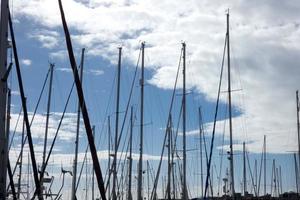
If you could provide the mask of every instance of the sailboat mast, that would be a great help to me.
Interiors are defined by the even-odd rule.
[[[276,175],[276,170],[275,159],[273,159],[272,170],[272,181],[271,185],[272,185],[273,183],[274,185],[274,197],[276,197],[277,188]],[[271,186],[271,189],[272,190],[273,190],[273,187]],[[272,196],[272,191],[271,193]]]
[[[30,159],[29,154],[28,152],[27,160],[28,164],[27,162],[27,198],[25,199],[29,200],[30,199],[29,195],[30,183],[29,179],[30,175]]]
[[[11,111],[11,89],[8,88],[7,105],[6,122],[6,132],[7,138],[9,138],[10,128]],[[11,179],[13,179],[13,174],[11,174],[11,169],[8,169],[8,173],[10,177],[11,175]],[[14,189],[12,187],[12,191],[13,197],[16,197]],[[8,164],[7,168],[11,168],[10,167],[9,159],[8,158],[8,163],[6,164]],[[24,130],[23,128],[23,133],[22,137],[24,138]],[[10,180],[11,184],[13,184],[13,180]],[[9,153],[9,148],[8,150],[8,155]],[[24,124],[23,122],[23,126],[24,128]],[[7,142],[7,146],[8,148],[8,144]],[[23,148],[22,144],[21,147],[22,148]],[[23,142],[23,139],[22,140]],[[21,174],[20,175],[21,177]]]
[[[46,122],[45,130],[44,145],[42,161],[42,168],[44,168],[46,156],[47,149],[48,131],[49,121],[50,113],[52,90],[53,74],[54,64],[50,63],[50,76],[49,83],[48,100],[47,105]],[[41,185],[43,185],[43,181],[41,179]],[[42,188],[41,186],[42,190],[41,192],[43,193],[43,186]]]
[[[172,166],[171,159],[171,147],[172,149],[171,142],[171,138],[172,130],[171,132],[172,127],[171,124],[171,120],[169,121],[168,130],[168,172],[167,193],[167,199],[170,200],[171,198],[171,164]],[[169,116],[170,120],[171,118],[171,113]]]
[[[231,96],[231,85],[230,62],[230,46],[229,27],[229,11],[227,14],[227,53],[228,71],[228,98],[229,116],[229,122],[230,140],[230,169],[231,187],[231,191],[233,199],[235,199],[235,195],[234,178],[234,173],[233,150],[232,131],[232,115]]]
[[[187,190],[186,185],[187,187],[186,180],[186,44],[184,43],[182,43],[183,51],[183,92],[182,101],[182,105],[183,117],[182,115],[183,123],[182,121],[183,125],[183,184],[182,186],[183,200],[187,200]]]
[[[110,156],[111,158],[111,152],[110,154],[111,150],[111,127],[110,116],[108,116],[108,173],[109,175],[111,173],[110,168],[111,170],[110,166],[111,160]],[[110,181],[109,179],[108,188],[108,193],[107,191],[108,196],[108,200],[110,200]]]
[[[298,177],[299,177],[298,174],[298,169],[297,162],[296,153],[294,153],[294,159],[295,173],[296,186],[297,196],[299,195],[299,186],[298,183],[299,185],[298,180],[299,182]]]
[[[21,145],[20,160],[18,164],[19,165],[19,169],[18,184],[17,198],[19,199],[20,198],[21,190],[21,184],[22,172],[23,156],[23,147],[25,146]],[[22,140],[21,138],[22,143],[20,144],[23,144],[24,140],[25,128],[25,124],[23,120],[22,131],[22,138],[21,136]]]
[[[9,137],[6,133],[5,128],[5,121],[6,117],[7,91],[7,81],[0,81],[0,137],[0,152],[4,152],[0,154],[0,199],[6,199],[6,182],[7,170],[8,150],[8,143]],[[7,46],[8,24],[8,15],[9,11],[8,6],[8,0],[1,0],[1,11],[0,28],[1,26],[0,33],[0,77],[2,78],[6,72],[7,66]]]
[[[34,150],[31,132],[28,116],[26,101],[23,85],[22,78],[18,56],[16,44],[13,27],[11,17],[9,12],[9,26],[10,30],[14,57],[15,59],[16,70],[18,79],[18,83],[20,91],[20,95],[22,104],[25,122],[29,147],[30,152],[31,156],[32,165],[34,178],[35,185],[36,187],[35,194],[37,194],[39,200],[43,199],[40,181],[38,175],[38,171],[36,163]],[[7,162],[7,160],[4,161]]]
[[[148,200],[150,200],[150,165],[148,159],[146,163],[147,165],[147,171],[146,169],[147,173],[147,194]]]
[[[203,186],[203,167],[202,148],[203,150],[202,145],[202,133],[203,135],[202,122],[203,124],[202,119],[201,109],[199,106],[198,110],[199,118],[199,128],[200,150],[200,168],[201,184],[201,195],[202,199],[204,195]]]
[[[264,151],[263,155],[264,159],[263,157],[264,161],[264,196],[267,194],[266,189],[266,180],[267,182],[266,177],[267,170],[266,167],[266,135],[264,135],[264,146],[263,149],[264,149],[263,153]]]
[[[92,200],[94,200],[94,179],[95,171],[94,173],[94,168],[92,165]],[[93,133],[94,140],[95,142],[95,125],[93,125],[92,129]]]
[[[96,199],[94,197],[94,177],[95,179],[94,174],[94,167],[92,167],[92,200]]]
[[[257,159],[255,159],[254,169],[255,171],[255,183],[254,188],[257,192],[257,186],[258,188],[257,183],[258,185],[258,179],[257,174],[258,176],[257,169]],[[257,195],[259,195],[258,192]]]
[[[72,183],[71,200],[75,200],[76,198],[76,190],[77,172],[77,164],[78,156],[79,138],[80,118],[80,104],[78,101],[77,114],[77,119],[76,130],[75,147],[75,154],[73,166],[73,172]],[[83,76],[83,72],[84,56],[85,48],[82,49],[80,68],[80,80],[82,86]]]
[[[117,189],[118,189],[118,199],[120,200],[124,200],[124,186],[125,182],[124,184],[125,178],[123,177],[126,177],[126,173],[125,175],[126,171],[123,169],[125,169],[126,161],[122,162],[120,162],[120,166],[122,170],[121,169],[121,174],[120,181],[119,181]]]
[[[116,165],[117,161],[117,156],[118,140],[118,136],[119,118],[119,108],[120,90],[120,83],[121,67],[121,63],[122,47],[119,47],[119,56],[118,61],[117,86],[117,90],[116,107],[116,111],[115,116],[116,114],[115,123],[115,149],[113,163],[113,178],[112,199],[115,200],[117,199],[116,192],[117,171]]]
[[[172,188],[171,192],[172,196],[172,199],[176,199],[176,185],[175,181],[176,183],[175,176],[175,169],[174,164],[175,166],[174,157],[174,145],[175,147],[173,140],[173,131],[171,128],[171,133],[170,137],[171,136],[170,140],[171,148],[171,164],[170,162],[171,166],[172,184]],[[173,127],[172,118],[171,114],[170,116],[170,121],[171,127]],[[171,189],[171,186],[170,187]]]
[[[280,192],[283,193],[282,187],[283,189],[282,183],[282,179],[281,166],[279,166],[279,170],[280,182]]]
[[[246,178],[247,180],[246,175],[246,151],[245,142],[243,142],[243,180],[244,194],[244,198],[246,195],[247,187],[246,182],[247,182]]]
[[[297,127],[298,143],[298,155],[299,167],[300,165],[300,129],[299,114],[299,110],[300,110],[299,106],[299,102],[298,89],[296,92],[296,98],[297,114]],[[297,188],[298,190],[300,189],[298,188]]]
[[[128,194],[127,200],[132,200],[132,194],[131,190],[132,180],[132,143],[133,127],[133,108],[131,105],[131,109],[130,124],[130,129],[129,146],[129,159],[128,157],[129,163],[128,180],[128,189],[127,196]]]
[[[142,50],[142,54],[141,73],[141,77],[140,84],[141,88],[140,111],[140,147],[139,151],[140,151],[138,167],[138,183],[137,200],[143,200],[142,193],[142,176],[143,164],[142,166],[143,158],[143,131],[144,111],[144,52],[145,44],[143,41],[141,46]]]
[[[279,170],[277,166],[276,168],[276,177],[277,191],[278,197],[280,194],[280,183]]]
[[[51,102],[52,86],[53,76],[53,72],[54,64],[50,63],[50,73],[49,86],[48,97],[47,108],[46,121],[45,134],[44,143],[43,158],[43,162],[42,166],[44,166],[46,157],[47,144],[48,130],[49,122],[50,112]]]
[[[87,157],[85,164],[86,173],[85,180],[85,200],[88,200],[88,163],[89,159]]]

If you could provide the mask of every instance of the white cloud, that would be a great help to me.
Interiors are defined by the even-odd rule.
[[[297,140],[296,129],[295,127],[286,127],[281,125],[272,124],[278,128],[276,129],[272,129],[268,127],[261,127],[260,123],[247,119],[247,115],[240,117],[235,117],[232,119],[233,127],[233,147],[234,151],[242,151],[242,143],[246,141],[247,148],[250,152],[261,153],[262,149],[264,135],[266,135],[267,145],[267,150],[269,153],[289,153],[297,148],[297,144],[293,141]],[[221,120],[217,122],[216,129],[216,135],[222,138],[224,132],[225,134],[225,139],[229,142],[229,124],[228,120]],[[213,123],[205,124],[206,135],[209,136],[212,134]],[[197,130],[189,131],[187,135],[198,135]],[[268,124],[272,123],[273,119],[265,119],[264,121]],[[222,148],[222,144],[218,143],[218,144],[214,143],[218,148]],[[274,146],[273,144],[280,144],[280,152],[278,146]],[[228,149],[228,145],[224,145],[224,149]],[[247,123],[244,123],[246,119]],[[285,137],[281,136],[285,135]]]
[[[87,73],[97,76],[104,74],[104,71],[103,70],[91,69],[90,70],[89,69]]]
[[[59,33],[55,31],[47,30],[39,30],[31,34],[29,34],[29,37],[32,38],[37,39],[42,45],[42,47],[46,48],[51,49],[57,46],[59,41]]]
[[[58,139],[61,140],[66,141],[70,141],[75,138],[77,115],[76,113],[65,113],[65,117],[64,118],[58,135]],[[45,130],[46,116],[42,114],[36,114],[33,123],[31,127],[32,137],[38,139],[43,139],[45,134]],[[49,118],[48,137],[49,139],[53,139],[55,135],[58,126],[62,113],[51,113]],[[13,128],[17,124],[18,114],[11,114],[11,124]],[[21,114],[20,118],[16,131],[19,133],[23,132],[22,131],[22,123],[19,123],[23,121],[23,117]],[[31,121],[32,115],[33,117],[32,113],[28,113],[29,118]],[[83,129],[81,126],[81,131],[82,133]]]
[[[57,68],[55,69],[59,71],[71,73],[73,71],[71,70],[73,69],[69,68],[59,67],[61,68]]]
[[[67,57],[68,59],[66,50],[59,50],[57,51],[51,52],[49,55],[50,59],[54,60],[56,59],[61,60],[65,60]]]
[[[32,63],[33,62],[29,59],[21,59],[21,64],[25,65],[26,66],[30,66]]]
[[[99,76],[104,74],[104,71],[103,70],[91,69],[89,70],[84,70],[84,73],[96,76]],[[62,67],[58,68],[56,70],[69,73],[72,73],[72,69],[71,68],[67,68]]]
[[[130,62],[134,63],[138,54],[140,41],[146,41],[146,67],[153,68],[153,77],[148,81],[156,87],[169,89],[173,87],[182,40],[187,42],[187,85],[189,89],[193,87],[210,101],[215,101],[226,27],[225,9],[230,8],[231,12],[230,25],[231,29],[232,89],[242,88],[242,92],[235,92],[232,97],[234,106],[243,111],[242,116],[234,120],[243,123],[244,129],[233,128],[242,132],[234,132],[234,140],[252,140],[250,151],[261,145],[262,136],[266,134],[271,147],[270,151],[279,153],[285,151],[287,145],[292,150],[296,145],[294,126],[295,128],[295,91],[298,87],[298,74],[300,74],[299,49],[300,36],[299,19],[299,5],[297,1],[292,1],[276,3],[269,1],[236,1],[232,0],[221,3],[215,0],[205,1],[197,1],[193,0],[183,1],[150,0],[140,1],[81,1],[67,0],[63,3],[68,24],[75,35],[71,35],[75,46],[89,48],[88,55],[98,56],[116,62],[117,45],[124,44],[124,58]],[[25,15],[50,30],[62,27],[61,26],[57,2],[52,0],[23,2],[19,0],[14,2],[16,16]],[[61,58],[65,58],[64,49],[52,54]],[[226,90],[225,80],[222,91]],[[225,97],[221,100],[225,103]]]
[[[52,155],[56,157],[55,158],[52,162],[51,160],[51,165],[55,165],[60,166],[63,164],[64,167],[72,167],[73,164],[74,154],[68,154],[60,152],[60,150],[56,148],[54,148],[53,153]],[[34,148],[37,162],[42,160],[43,145],[35,145]],[[108,160],[108,150],[104,150],[100,151],[97,151],[98,159],[101,161]],[[12,156],[11,155],[11,160],[12,162],[16,162],[17,157],[13,155],[18,155],[19,150],[20,152],[20,147],[16,147],[11,149],[10,153]],[[148,154],[143,154],[143,158],[146,160],[159,161],[161,156],[157,156]],[[78,155],[78,161],[81,162],[83,161],[85,156],[85,152],[79,152]],[[133,152],[132,157],[134,161],[138,161],[139,159],[139,155],[138,153],[134,153]],[[24,152],[25,156],[29,152],[29,148],[27,144],[24,148]],[[118,152],[118,156],[123,156],[127,153],[125,152]],[[90,161],[92,159],[91,156],[90,152],[87,153],[87,157]],[[167,157],[163,157],[163,160],[167,160]],[[24,164],[28,164],[27,163],[24,159]]]

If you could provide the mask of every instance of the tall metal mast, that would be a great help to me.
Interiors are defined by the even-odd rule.
[[[188,200],[187,191],[186,185],[187,187],[186,180],[186,44],[184,43],[182,43],[183,53],[183,87],[182,106],[182,111],[183,111],[182,115],[183,122],[182,120],[183,126],[183,184],[182,186],[183,200]]]
[[[282,187],[283,189],[282,183],[282,179],[281,166],[279,166],[279,170],[280,184],[280,191],[282,195],[283,192]]]
[[[202,150],[202,142],[203,144],[202,140],[203,136],[202,138],[203,131],[202,126],[203,121],[202,120],[201,108],[199,106],[198,110],[199,118],[199,128],[200,150],[200,168],[201,184],[201,195],[202,199],[204,195],[203,186],[203,165]]]
[[[27,165],[27,186],[26,184],[27,190],[27,196],[26,200],[29,200],[30,199],[29,195],[30,183],[29,179],[30,175],[30,159],[29,154],[28,152],[27,160],[28,164]]]
[[[80,104],[78,101],[77,114],[77,121],[76,130],[75,147],[75,154],[73,166],[73,172],[72,183],[71,200],[75,200],[76,198],[76,190],[77,172],[77,164],[78,156],[79,138],[80,120]],[[83,76],[84,56],[85,48],[82,49],[80,68],[80,76],[79,78],[82,86]]]
[[[111,143],[110,145],[111,134],[110,121],[110,117],[108,114],[108,123],[107,121],[108,125],[108,168],[107,168],[108,170],[108,174],[110,174],[110,155],[111,157],[110,153]],[[110,180],[108,180],[109,182],[108,181],[108,186],[107,199],[110,200]]]
[[[50,112],[51,102],[52,86],[53,76],[53,72],[54,64],[50,63],[50,74],[49,85],[48,98],[47,107],[46,122],[45,133],[44,144],[43,155],[43,159],[42,166],[46,165],[45,164],[46,155],[47,147],[48,130],[49,122]],[[43,181],[40,182],[43,183]]]
[[[78,72],[74,54],[73,52],[73,48],[70,35],[63,8],[61,0],[58,0],[61,17],[62,22],[65,36],[65,39],[66,43],[70,62],[76,86],[78,99],[80,103],[81,110],[84,124],[85,125],[86,133],[87,136],[90,149],[91,156],[93,161],[94,170],[96,175],[98,186],[99,191],[102,199],[106,200],[105,190],[105,186],[99,161],[95,144],[89,117],[86,105],[82,87]]]
[[[230,65],[230,46],[229,27],[229,12],[228,10],[227,17],[227,53],[228,71],[228,97],[229,115],[229,122],[230,140],[230,168],[231,186],[231,190],[233,199],[235,199],[235,195],[234,178],[234,173],[233,150],[232,131],[232,117],[231,98],[231,84]]]
[[[123,169],[121,172],[120,183],[119,181],[118,192],[118,197],[119,195],[118,199],[120,200],[124,200],[124,175],[125,171]],[[122,163],[124,162],[121,163],[121,168],[124,169],[125,163],[126,162]]]
[[[28,116],[26,101],[24,90],[19,62],[16,44],[13,27],[11,18],[10,13],[8,13],[9,17],[9,25],[11,38],[12,42],[13,52],[15,60],[16,69],[18,81],[19,88],[20,90],[20,94],[22,105],[27,134],[28,142],[31,158],[32,166],[33,170],[34,180],[36,188],[35,193],[36,194],[38,195],[38,199],[41,200],[43,199],[40,181],[38,175],[38,171],[35,158],[34,150],[31,132]]]
[[[111,160],[110,156],[111,158],[111,152],[110,154],[111,148],[111,129],[110,116],[108,116],[108,171],[109,175],[111,173],[110,168],[111,170],[110,166]],[[110,181],[109,179],[108,188],[108,200],[110,200]]]
[[[94,177],[95,173],[94,172],[94,168],[92,165],[92,200],[94,200]],[[94,139],[95,141],[95,126],[94,124],[92,128]]]
[[[298,183],[299,185],[298,181],[299,183],[298,176],[299,178],[298,173],[298,169],[297,162],[296,153],[294,153],[294,159],[295,173],[296,186],[297,196],[299,195],[299,186]]]
[[[143,163],[142,165],[143,159],[143,132],[144,114],[144,73],[144,52],[145,44],[143,41],[141,45],[142,51],[142,56],[141,71],[141,75],[140,84],[141,88],[140,111],[140,147],[139,151],[140,151],[138,167],[138,181],[137,200],[143,200],[142,193],[142,181]]]
[[[298,143],[298,155],[299,167],[300,165],[300,130],[299,115],[299,102],[298,89],[296,92],[296,98],[297,114],[297,127]],[[298,188],[297,188],[298,190],[300,189]]]
[[[130,129],[129,146],[129,156],[128,158],[129,162],[128,181],[128,185],[127,200],[132,200],[132,194],[131,190],[132,180],[132,143],[133,127],[133,108],[131,105],[131,110],[130,125]]]
[[[5,126],[6,119],[7,89],[7,85],[6,81],[0,81],[0,153],[1,151],[0,158],[0,199],[6,199],[6,180],[7,170],[8,150],[8,143],[9,137],[7,134]],[[8,34],[8,11],[9,13],[8,4],[8,0],[1,0],[1,4],[0,35],[0,78],[2,78],[6,72],[7,66],[7,46],[8,42],[7,38]]]
[[[147,171],[147,199],[150,200],[150,167],[149,160],[147,160],[146,165],[147,163],[146,167],[147,165],[146,173]]]
[[[264,153],[263,158],[264,156],[263,160],[264,158],[264,195],[266,195],[267,194],[266,189],[266,172],[267,174],[266,165],[266,135],[264,135],[264,145],[263,150],[264,148],[264,152],[263,155]]]
[[[87,157],[85,164],[86,169],[86,173],[85,180],[86,180],[85,185],[85,200],[88,200],[88,163],[89,159]]]
[[[19,166],[19,170],[18,185],[17,198],[20,199],[21,189],[21,181],[22,175],[23,155],[23,147],[25,146],[21,145],[20,158],[20,159],[19,163],[17,163]],[[23,144],[24,140],[25,128],[25,124],[23,120],[22,131],[22,135],[21,144]]]
[[[95,179],[94,172],[94,167],[92,167],[92,200],[96,199],[95,198],[94,195],[95,197],[94,192],[94,177]]]
[[[171,198],[171,170],[172,166],[171,155],[172,148],[171,143],[172,136],[171,133],[172,135],[172,130],[171,130],[172,128],[171,121],[170,119],[169,124],[167,128],[168,128],[167,132],[168,130],[168,147],[167,145],[168,149],[168,171],[167,188],[167,199],[170,200]],[[171,114],[169,114],[169,118],[171,119]]]
[[[271,196],[272,194],[273,186],[272,184],[274,184],[274,197],[278,196],[277,195],[276,193],[277,191],[277,187],[276,174],[276,170],[275,159],[273,159],[272,170],[272,177],[271,181],[272,179],[271,185]]]
[[[11,111],[11,89],[8,88],[7,104],[6,119],[6,134],[8,137],[9,139],[10,127]],[[13,179],[13,174],[11,174],[11,169],[8,169],[8,173],[11,178],[9,179]],[[13,196],[13,198],[16,197],[15,192],[13,188],[11,188]],[[8,158],[8,163],[6,164],[8,164],[7,168],[11,168],[10,167],[9,159]],[[13,184],[13,180],[10,180],[10,184],[12,186],[11,184]],[[23,128],[23,133],[22,137],[24,138],[24,130]],[[9,153],[9,146],[8,148],[8,155]],[[24,124],[23,122],[23,126],[24,128]],[[22,148],[23,148],[22,144],[21,147]],[[21,172],[20,175],[21,177]],[[22,140],[23,142],[23,139]],[[7,144],[8,146],[8,143]]]
[[[115,123],[115,149],[113,163],[113,180],[112,195],[112,199],[115,200],[117,199],[116,191],[117,173],[117,169],[116,165],[117,161],[117,155],[118,141],[118,137],[119,119],[119,108],[120,90],[120,83],[121,67],[121,63],[122,47],[119,47],[119,53],[118,64],[117,83],[117,90],[116,107],[116,111],[115,116],[116,114]]]
[[[254,187],[256,188],[254,188],[257,192],[257,190],[258,184],[257,186],[258,182],[258,179],[257,174],[258,176],[257,169],[257,159],[255,159],[254,169],[255,171],[255,183]],[[259,195],[258,192],[257,195]]]
[[[247,182],[246,178],[247,180],[246,173],[246,151],[245,142],[243,142],[243,185],[244,193],[244,197],[246,196],[247,186]]]
[[[172,180],[172,199],[176,199],[176,188],[175,171],[174,164],[175,164],[174,160],[174,156],[175,150],[174,151],[175,146],[173,140],[173,131],[171,128],[171,133],[170,137],[171,136],[170,140],[171,148],[171,164],[170,162],[171,166]],[[173,126],[172,117],[170,114],[170,122],[172,128]],[[171,186],[170,187],[171,189]]]
[[[257,185],[257,161],[255,158],[254,165],[254,175],[255,179],[254,186],[254,191],[257,191],[258,191]],[[258,197],[259,196],[258,192],[257,193]]]
[[[279,173],[279,169],[280,168],[276,167],[276,175],[277,187],[277,191],[278,197],[280,194],[280,180]]]

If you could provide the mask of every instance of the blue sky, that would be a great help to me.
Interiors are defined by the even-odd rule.
[[[229,1],[222,3],[215,1],[135,1],[65,0],[63,3],[78,65],[80,58],[81,48],[86,48],[84,72],[84,92],[92,124],[96,126],[96,142],[101,159],[100,163],[105,172],[106,166],[107,134],[107,116],[112,115],[112,131],[115,114],[116,66],[119,46],[123,47],[121,87],[121,111],[125,110],[129,91],[137,60],[141,41],[146,41],[145,58],[146,73],[145,102],[145,152],[155,169],[161,149],[164,131],[181,48],[181,42],[185,41],[187,45],[187,85],[189,93],[187,97],[187,129],[190,133],[188,139],[189,149],[194,149],[197,143],[198,117],[197,108],[202,106],[207,139],[210,140],[211,128],[214,112],[226,26],[225,9],[231,8],[231,24],[232,88],[237,91],[233,93],[234,116],[233,127],[234,148],[237,152],[235,157],[236,175],[236,186],[239,192],[242,169],[240,153],[242,141],[246,141],[252,167],[262,149],[263,135],[267,135],[268,167],[270,172],[273,157],[281,165],[284,179],[284,190],[294,190],[294,167],[291,153],[297,149],[295,91],[298,87],[299,61],[299,18],[297,1],[293,1],[277,3],[273,1]],[[49,0],[32,0],[24,2],[14,0],[11,4],[22,72],[29,111],[33,111],[46,74],[49,67],[49,62],[55,63],[50,125],[50,139],[56,128],[73,80],[68,59],[59,15],[57,2]],[[76,93],[74,90],[68,110],[68,114],[55,149],[51,170],[59,178],[60,165],[70,169],[73,158],[76,116]],[[42,149],[47,99],[45,93],[33,127],[33,131],[38,157]],[[226,93],[221,94],[221,106],[213,161],[219,170],[219,151],[222,147],[223,127],[225,119]],[[14,69],[10,78],[10,86],[14,92],[12,126],[14,128],[20,107],[20,99]],[[136,112],[136,126],[139,126],[139,87],[137,79],[135,83],[132,103]],[[195,166],[196,152],[192,151],[188,153],[191,185],[199,186],[191,181],[196,181],[192,167]],[[177,91],[174,114],[174,119],[177,124],[179,107],[181,99],[181,77],[179,77],[179,87]],[[81,157],[86,147],[86,137],[82,126],[80,147]],[[134,151],[138,151],[138,127],[135,127]],[[199,195],[199,189],[190,186],[192,196]],[[228,122],[225,133],[225,150],[228,143]],[[223,176],[228,163],[224,155]],[[226,81],[224,77],[222,91],[226,91]],[[66,196],[70,183],[69,179],[65,191]],[[14,151],[18,151],[18,145],[15,141]],[[123,131],[127,133],[128,123]],[[124,116],[121,112],[121,122]],[[19,133],[22,126],[18,126]]]

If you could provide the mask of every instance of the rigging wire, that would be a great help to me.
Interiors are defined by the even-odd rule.
[[[39,184],[38,173],[35,156],[32,138],[30,127],[27,110],[26,99],[25,97],[23,85],[21,72],[19,63],[17,50],[12,21],[10,12],[8,12],[10,34],[11,36],[12,44],[15,60],[16,69],[17,73],[18,80],[20,92],[22,105],[23,108],[25,121],[28,139],[28,141],[30,152],[34,177],[36,187],[39,199],[43,199],[41,192],[42,192]]]
[[[38,181],[42,182],[47,165],[54,147],[58,134],[59,131],[63,120],[67,109],[72,92],[74,87],[75,83],[73,82],[72,86],[67,99],[64,109],[63,113],[59,122],[58,127],[57,129],[51,145],[49,151],[49,152],[45,161],[44,165],[42,167],[40,174],[40,180]]]
[[[223,53],[222,63],[221,67],[221,71],[219,83],[218,93],[217,97],[217,101],[215,111],[214,121],[213,128],[211,143],[210,148],[210,154],[209,159],[207,165],[207,175],[206,179],[205,188],[204,199],[206,199],[207,192],[209,179],[210,177],[210,171],[211,163],[213,148],[215,133],[217,118],[219,103],[221,89],[222,79],[224,65],[225,55],[227,43],[227,34],[225,38],[225,43]]]
[[[110,91],[109,97],[108,100],[108,106],[107,104],[104,116],[104,123],[103,121],[102,126],[100,132],[100,137],[98,141],[98,145],[97,146],[101,145],[100,144],[101,138],[101,136],[103,132],[106,124],[105,123],[107,119],[108,113],[107,115],[108,111],[109,107],[110,109],[110,103],[114,101],[111,101],[113,93],[114,83],[115,85],[116,74],[116,70],[115,72],[114,79],[112,83],[113,83],[111,88]]]
[[[133,93],[134,85],[137,73],[137,71],[139,63],[141,52],[142,48],[140,48],[139,54],[137,62],[135,71],[131,87],[130,91],[129,96],[126,107],[125,114],[122,124],[122,125],[118,139],[117,144],[117,150],[118,150],[121,138],[122,138],[122,135],[126,120],[130,104],[132,95]],[[107,188],[110,181],[111,173],[109,173],[109,174],[106,186],[105,188]],[[114,158],[115,160],[115,157]]]
[[[126,145],[126,143],[127,142],[124,142],[121,152],[120,158],[118,162],[116,170],[118,171],[121,164],[121,161],[124,153],[124,149]],[[128,135],[129,130],[129,126],[128,126],[125,138],[123,139],[126,141],[126,139]],[[127,144],[127,149],[125,155],[125,161],[127,156],[128,150],[128,146]],[[110,178],[111,173],[112,175],[113,170],[111,168],[109,176]],[[109,181],[109,179],[106,186],[106,190],[107,190]]]
[[[34,110],[33,115],[31,119],[30,126],[31,127],[38,109],[42,96],[43,93],[47,82],[48,77],[50,73],[50,69],[49,69],[46,75],[41,91],[36,105]],[[14,167],[13,174],[14,176],[17,167],[17,163],[18,163],[21,157],[21,153],[20,152],[16,163]],[[27,139],[27,135],[26,135],[22,144],[21,143],[22,147],[23,148],[25,144]],[[8,185],[7,191],[8,190],[10,186]],[[22,111],[22,108],[21,109]],[[16,128],[15,129],[16,131]],[[10,146],[11,148],[11,145]]]
[[[79,186],[79,185],[83,170],[84,166],[85,163],[87,159],[88,145],[87,146],[85,152],[83,161],[81,167],[80,172],[78,177],[77,186],[76,184],[75,194],[77,190]]]
[[[97,178],[98,188],[100,193],[103,200],[106,200],[104,184],[102,173],[100,165],[97,154],[97,152],[95,144],[89,117],[87,109],[83,92],[79,77],[75,59],[73,51],[73,48],[70,35],[63,8],[61,0],[58,0],[61,18],[64,32],[67,49],[68,51],[69,59],[73,73],[75,84],[76,84],[77,94],[79,100],[86,131],[86,134],[90,148],[91,155],[93,162],[94,170]]]
[[[9,149],[7,150],[10,150],[12,146],[13,140],[16,132],[16,128],[17,129],[20,118],[22,112],[22,108],[21,108],[19,113],[18,116],[17,121],[15,126],[14,131],[11,138],[9,146]]]
[[[225,134],[226,124],[227,120],[225,120],[224,119],[223,128],[222,143],[222,145],[220,146],[222,146],[220,154],[221,155],[220,162],[219,174],[218,187],[218,191],[217,195],[219,196],[220,192],[221,182],[221,178],[220,178],[222,175],[223,159],[224,150],[225,138]],[[227,117],[227,105],[225,108],[225,114],[224,118],[226,119]],[[225,102],[226,104],[228,103],[226,102]]]
[[[180,64],[181,66],[181,61],[183,53],[183,49],[181,49],[180,57],[179,60],[178,64],[176,77],[174,85],[173,92],[169,109],[168,119],[167,122],[166,126],[167,128],[170,122],[170,117],[173,106],[173,104],[175,97],[175,93],[177,85],[178,78],[179,74]],[[156,194],[156,190],[159,177],[161,167],[162,159],[164,153],[164,149],[166,141],[167,135],[167,129],[166,127],[165,134],[162,150],[159,164],[157,172],[154,183],[153,189],[151,195],[151,199],[153,199]]]
[[[50,71],[50,68],[47,73],[44,81],[43,86],[40,93],[35,109],[33,113],[32,120],[31,118],[30,126],[30,128],[32,124],[38,108],[41,100],[42,95],[44,91],[47,81]],[[19,153],[19,155],[13,171],[13,175],[14,175],[17,167],[17,163],[19,162],[21,155],[21,153]],[[27,135],[26,135],[22,144],[21,143],[22,147],[23,148],[25,144],[27,139]],[[13,139],[12,137],[11,142],[9,148],[10,151],[12,144],[13,141]],[[13,135],[14,137],[17,127],[17,125],[16,125]],[[21,109],[20,113],[21,115],[22,107]],[[17,124],[19,120],[19,116],[17,122]],[[7,190],[9,189],[9,185],[8,184],[8,188]]]
[[[258,184],[257,193],[259,196],[260,192],[261,179],[262,171],[263,162],[264,154],[264,144],[262,148],[261,159],[260,164],[259,177]]]
[[[254,190],[255,196],[258,196],[256,186],[255,188],[255,184],[252,171],[251,168],[249,158],[249,153],[250,152],[246,151],[246,156],[249,170],[251,178],[252,183]]]

